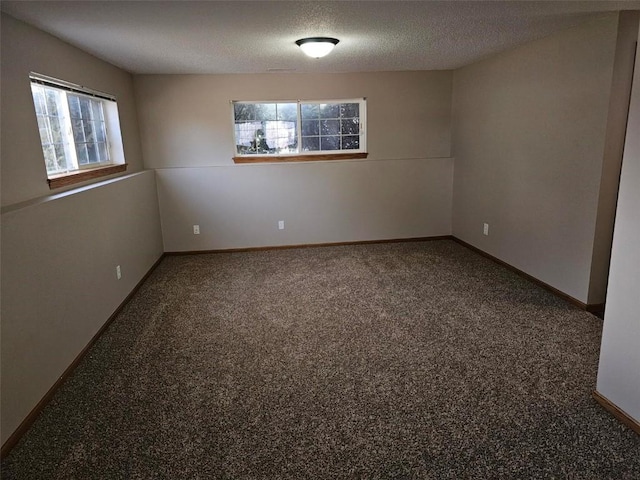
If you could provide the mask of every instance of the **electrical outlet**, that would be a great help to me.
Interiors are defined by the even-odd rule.
[[[199,235],[200,233],[200,226],[198,225],[193,225],[193,234],[195,235]]]
[[[483,228],[483,235],[488,236],[489,234],[489,225],[488,223],[484,223]]]
[[[284,230],[285,227],[284,220],[280,220],[279,222],[278,220],[278,229],[280,230]]]
[[[118,280],[120,280],[122,275],[121,273],[121,269],[120,265],[117,265],[116,268],[116,276]]]

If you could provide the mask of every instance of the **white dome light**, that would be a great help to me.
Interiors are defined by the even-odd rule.
[[[298,40],[295,42],[307,56],[314,58],[320,58],[325,56],[332,51],[335,46],[339,41],[338,39],[327,37],[311,37]]]

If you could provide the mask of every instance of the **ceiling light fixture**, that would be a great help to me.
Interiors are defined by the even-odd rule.
[[[300,39],[295,42],[302,50],[307,55],[313,58],[320,58],[325,56],[332,51],[335,46],[339,41],[339,39],[327,37],[310,37],[308,38]]]

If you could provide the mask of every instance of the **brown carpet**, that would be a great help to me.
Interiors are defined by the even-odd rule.
[[[488,260],[451,241],[365,245],[166,257],[113,323],[2,466],[3,479],[108,478],[323,479],[335,478],[470,479],[517,478],[640,479],[640,437],[616,421],[590,398],[595,386],[602,322]]]

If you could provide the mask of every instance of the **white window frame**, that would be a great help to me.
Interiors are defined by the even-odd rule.
[[[48,181],[51,188],[55,188],[97,177],[126,170],[116,97],[112,95],[33,72],[29,76],[32,89],[39,88],[54,90],[56,94],[56,104],[63,142],[65,164],[66,168],[49,171],[46,160],[46,149],[48,144],[43,143],[42,136],[40,139]],[[95,102],[99,102],[99,106],[101,117],[98,122],[99,128],[104,129],[105,141],[83,142],[76,142],[74,135],[68,95],[88,98]],[[78,163],[78,145],[92,143],[97,145],[104,144],[107,159],[83,164]],[[46,115],[47,131],[51,140],[51,129],[48,125],[51,116]],[[38,116],[36,108],[34,98],[34,113]]]
[[[333,155],[343,157],[353,156],[355,158],[360,158],[367,153],[366,132],[366,98],[363,97],[359,98],[342,99],[304,100],[235,101],[231,101],[231,115],[233,128],[234,150],[234,159],[243,159],[250,160],[251,158],[262,157],[276,161],[279,157],[285,161],[289,158],[294,159],[298,157],[329,157]],[[297,149],[295,152],[253,153],[245,153],[238,150],[238,139],[236,133],[235,104],[246,104],[250,105],[263,104],[268,104],[272,105],[281,104],[296,104],[297,114]],[[302,117],[301,113],[303,105],[347,104],[345,103],[357,103],[359,106],[359,130],[358,134],[359,140],[359,149],[318,150],[302,150]],[[348,135],[339,134],[340,137]]]

